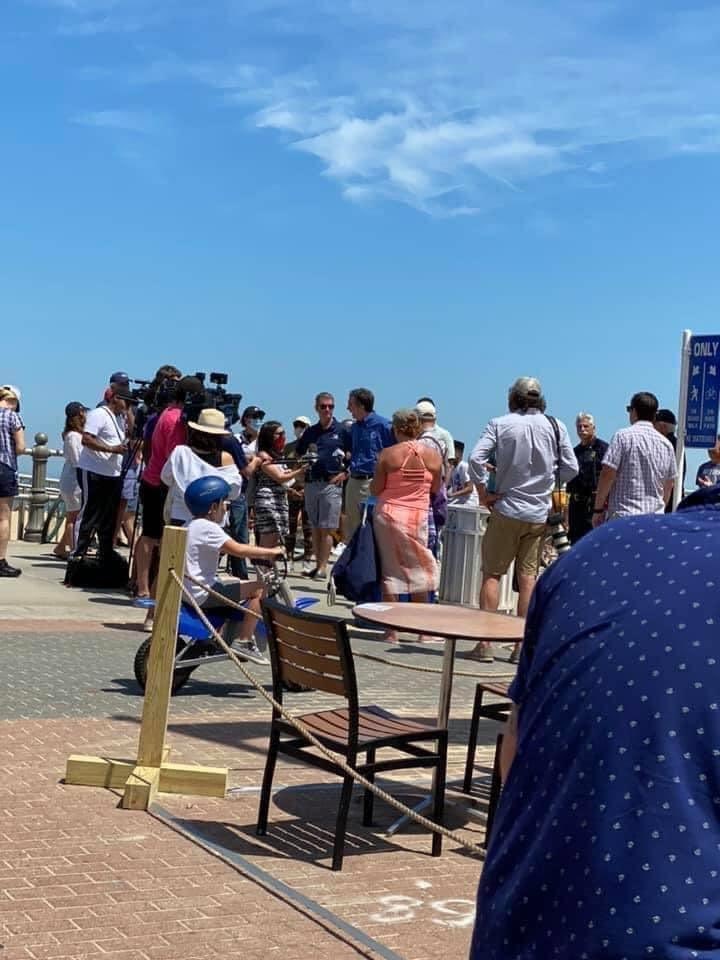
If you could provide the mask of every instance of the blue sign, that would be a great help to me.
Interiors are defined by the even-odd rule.
[[[718,412],[720,396],[720,335],[691,336],[685,423],[686,431],[685,446],[689,448],[700,448],[707,449],[715,446],[718,430]]]

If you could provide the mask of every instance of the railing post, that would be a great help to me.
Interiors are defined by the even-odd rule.
[[[30,501],[29,517],[23,533],[23,540],[31,542],[41,542],[44,523],[46,506],[49,499],[46,488],[47,470],[47,462],[52,453],[47,445],[49,437],[43,433],[35,433],[35,445],[31,450],[32,462],[32,483]]]

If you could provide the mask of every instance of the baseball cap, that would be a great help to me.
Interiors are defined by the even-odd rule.
[[[311,420],[306,416],[302,415],[294,418],[292,422],[293,426],[298,424],[302,424],[303,426],[308,427],[311,425]]]
[[[129,383],[129,375],[125,372],[121,371],[117,371],[110,375],[109,382],[111,384],[115,384],[113,383],[128,385]]]
[[[72,417],[88,410],[89,408],[77,401],[73,401],[68,403],[65,408],[65,413],[66,417]]]
[[[419,401],[415,408],[415,412],[421,420],[430,419],[436,419],[436,410],[433,404],[428,401]]]
[[[657,411],[655,418],[656,422],[662,422],[671,425],[677,425],[677,421],[673,412],[666,408],[662,408]]]
[[[244,421],[246,418],[251,417],[254,419],[265,419],[265,411],[257,406],[252,405],[245,408],[240,419]]]

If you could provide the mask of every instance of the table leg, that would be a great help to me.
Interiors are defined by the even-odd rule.
[[[444,648],[437,721],[438,727],[445,729],[448,725],[451,701],[456,640],[455,638],[446,638]],[[403,815],[391,824],[386,831],[386,836],[391,836],[408,821],[407,815]],[[431,805],[431,795],[424,797],[413,809],[417,814]],[[433,793],[437,774],[437,770],[433,770]]]

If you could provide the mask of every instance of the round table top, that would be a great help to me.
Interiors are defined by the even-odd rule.
[[[453,605],[404,602],[400,603],[379,602],[355,605],[352,613],[357,617],[387,627],[413,633],[424,633],[459,639],[479,640],[518,641],[523,638],[525,625],[524,618]]]

